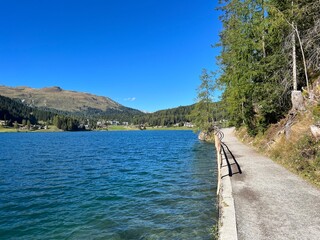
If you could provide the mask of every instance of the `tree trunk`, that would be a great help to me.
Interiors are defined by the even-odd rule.
[[[296,91],[297,91],[297,71],[296,67],[297,69],[296,62],[296,43],[295,32],[293,29],[292,38],[292,55],[293,67],[292,71],[293,69],[293,90]],[[292,26],[294,26],[294,22],[293,21]]]
[[[307,68],[306,61],[304,53],[304,49],[303,48],[302,43],[299,32],[297,26],[293,26],[297,35],[297,36],[299,43],[300,47],[303,60],[304,69],[306,81],[307,89],[309,95],[310,90],[309,87],[309,82]]]

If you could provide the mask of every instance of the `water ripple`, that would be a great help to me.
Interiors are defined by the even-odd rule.
[[[213,145],[199,142],[191,131],[138,131],[136,132],[96,132],[68,133],[0,134],[1,139],[14,144],[2,144],[0,159],[0,239],[7,239],[149,239],[211,239],[210,229],[217,219],[215,196],[216,162],[215,164]]]

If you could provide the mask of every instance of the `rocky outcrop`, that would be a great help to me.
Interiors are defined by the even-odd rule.
[[[207,137],[207,133],[203,131],[201,131],[198,136],[198,139],[202,141],[206,141]]]
[[[214,142],[214,131],[201,131],[198,135],[198,139],[202,141],[210,142]]]

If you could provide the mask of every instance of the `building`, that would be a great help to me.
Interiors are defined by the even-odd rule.
[[[193,128],[195,125],[189,122],[185,122],[184,125],[184,127]]]

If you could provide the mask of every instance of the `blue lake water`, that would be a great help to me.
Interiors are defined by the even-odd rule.
[[[0,239],[145,239],[211,239],[210,230],[217,220],[216,195],[216,163],[213,145],[198,141],[196,135],[190,131],[121,131],[117,132],[73,132],[51,133],[0,133]]]

